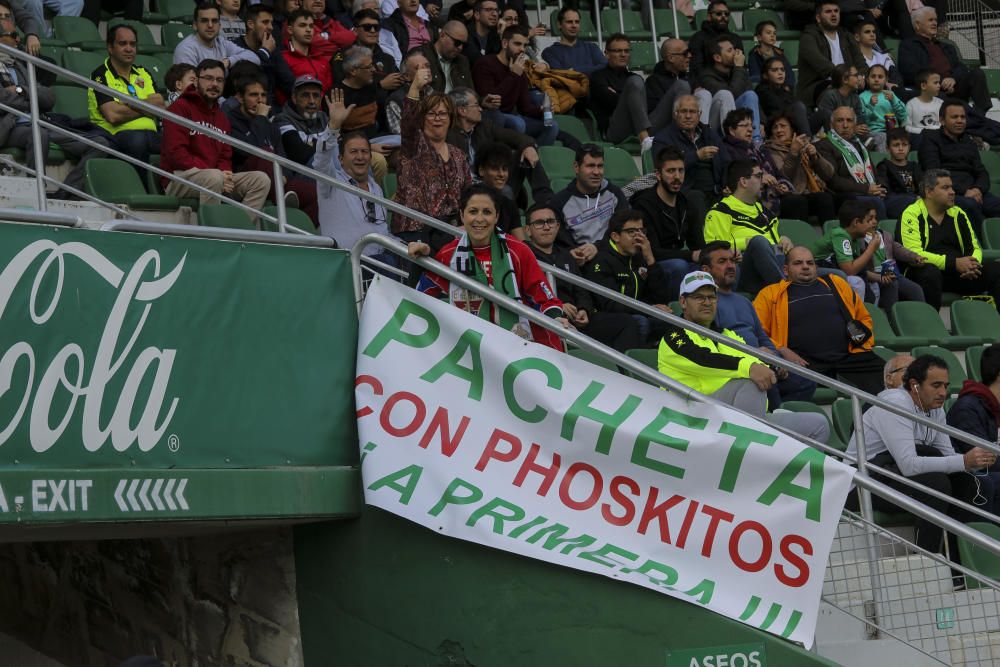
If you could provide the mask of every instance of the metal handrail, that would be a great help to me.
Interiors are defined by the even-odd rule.
[[[564,329],[553,319],[499,292],[432,259],[424,257],[409,257],[406,246],[400,242],[378,234],[367,234],[359,239],[351,252],[352,266],[356,278],[354,284],[357,306],[360,312],[364,298],[362,281],[360,280],[361,258],[366,245],[376,244],[460,286],[509,311],[514,313],[586,350],[612,360],[619,366],[649,382],[664,387],[685,399],[697,401],[730,410],[739,410],[710,396],[705,395],[573,329]],[[908,511],[976,544],[995,555],[1000,556],[1000,542],[993,539],[927,506],[884,484],[858,473],[854,478],[857,485],[884,498]],[[768,425],[801,441],[810,442],[809,439],[768,421]]]
[[[156,222],[116,220],[108,222],[101,226],[100,231],[110,231],[168,235],[248,242],[289,245],[323,248],[336,248],[335,240],[325,236],[293,234],[282,232],[211,227]]]
[[[0,208],[0,220],[13,222],[52,225],[77,228],[82,226],[84,222],[82,218],[78,216],[27,209],[15,208]]]

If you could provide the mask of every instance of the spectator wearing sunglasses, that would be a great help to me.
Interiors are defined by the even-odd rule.
[[[731,11],[724,0],[716,0],[709,3],[707,10],[707,19],[702,24],[701,28],[690,38],[689,47],[691,51],[690,74],[692,86],[696,88],[702,69],[712,67],[713,60],[709,48],[720,38],[727,38],[737,51],[744,52],[742,39],[732,31],[729,26]]]
[[[368,138],[361,132],[340,133],[352,110],[352,106],[345,106],[343,90],[335,88],[329,93],[329,121],[327,129],[317,137],[313,167],[339,181],[381,197],[384,193],[371,172],[372,152]],[[385,207],[359,195],[319,182],[317,189],[319,204],[321,233],[335,239],[341,247],[350,248],[366,233],[389,234]],[[379,246],[369,245],[364,252],[369,255],[379,254]]]
[[[440,31],[434,44],[425,44],[417,51],[425,56],[429,64],[432,77],[430,86],[433,91],[446,94],[457,88],[473,88],[473,80],[470,61],[462,51],[469,38],[469,32],[465,25],[458,21],[449,21]]]
[[[164,96],[156,91],[154,79],[149,72],[135,63],[137,44],[137,34],[133,28],[124,24],[110,26],[107,35],[108,58],[91,75],[92,80],[120,92],[118,96],[113,96],[91,89],[87,90],[90,121],[111,135],[115,148],[148,164],[151,154],[160,154],[161,139],[156,116],[127,104],[131,100],[142,100],[157,107],[165,108]],[[142,169],[139,176],[145,176]]]
[[[365,47],[371,51],[373,80],[386,94],[401,87],[404,82],[396,62],[392,54],[386,52],[380,45],[380,33],[381,27],[379,14],[371,9],[362,9],[353,15],[353,30],[358,37],[354,45]],[[331,63],[334,74],[334,80],[338,82],[343,81],[345,75],[343,64],[346,50],[341,50],[335,54]]]

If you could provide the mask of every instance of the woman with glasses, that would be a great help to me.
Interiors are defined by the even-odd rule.
[[[442,221],[454,222],[459,210],[458,203],[463,189],[471,184],[471,173],[465,156],[459,148],[447,143],[447,135],[455,116],[454,102],[447,95],[432,92],[421,98],[421,93],[431,82],[431,72],[427,69],[418,69],[415,74],[403,106],[401,121],[401,147],[398,171],[398,188],[394,199],[403,205]],[[405,242],[418,241],[428,243],[435,251],[452,238],[446,233],[429,229],[422,223],[397,213],[393,217],[392,231]]]
[[[561,302],[552,291],[531,249],[522,242],[497,231],[499,200],[495,191],[484,185],[472,185],[461,194],[460,215],[464,233],[441,248],[434,257],[437,261],[556,320],[565,328],[569,328],[569,321],[565,318]],[[518,315],[502,309],[473,292],[467,290],[431,272],[424,272],[417,288],[432,296],[448,300],[453,305],[492,322],[521,337],[563,351],[563,345],[558,336]],[[408,253],[413,257],[428,256],[432,251],[426,243],[409,243]]]

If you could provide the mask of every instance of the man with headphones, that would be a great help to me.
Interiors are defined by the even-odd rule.
[[[996,454],[975,446],[964,454],[957,453],[946,434],[874,405],[864,415],[862,422],[868,462],[873,465],[904,476],[918,483],[967,503],[976,505],[987,511],[992,511],[993,487],[989,478],[969,473],[989,467],[996,461]],[[878,397],[914,414],[920,414],[942,425],[947,421],[942,407],[948,395],[948,367],[944,360],[931,354],[915,358],[903,374],[903,386],[881,392]],[[879,481],[942,513],[964,522],[978,520],[976,516],[951,504],[888,478],[878,477]],[[917,516],[915,523],[917,545],[931,552],[938,552],[941,546],[942,528]],[[883,498],[872,496],[874,509],[886,511],[899,511],[897,507]],[[847,454],[857,456],[856,429],[848,445]],[[950,554],[958,554],[956,544],[950,544]]]

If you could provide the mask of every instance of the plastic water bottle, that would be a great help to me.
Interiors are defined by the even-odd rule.
[[[550,97],[546,94],[544,97],[542,105],[543,117],[543,122],[544,126],[549,127],[553,125],[553,111]]]

